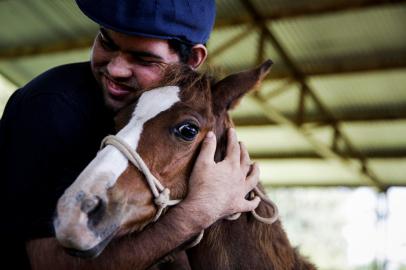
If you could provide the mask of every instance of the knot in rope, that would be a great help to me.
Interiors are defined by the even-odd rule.
[[[162,208],[166,208],[169,205],[170,201],[170,196],[169,198],[170,193],[169,189],[165,188],[154,200],[154,203],[158,206]]]

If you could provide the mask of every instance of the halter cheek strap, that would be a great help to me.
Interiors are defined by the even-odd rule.
[[[104,138],[101,144],[101,148],[107,145],[111,145],[118,149],[126,158],[144,174],[147,182],[154,197],[154,202],[158,208],[157,212],[153,220],[155,222],[161,215],[163,211],[166,207],[178,204],[182,200],[170,200],[170,190],[164,187],[156,177],[152,174],[139,154],[131,148],[132,147],[122,139],[118,137],[113,135],[109,135]]]

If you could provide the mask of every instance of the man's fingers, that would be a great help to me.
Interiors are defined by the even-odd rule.
[[[245,199],[244,204],[241,208],[241,212],[248,212],[253,210],[257,208],[261,200],[259,197],[255,197],[254,199],[250,200],[246,200]]]
[[[250,159],[248,151],[244,143],[243,142],[239,142],[240,146],[240,163],[242,167],[246,169],[245,176],[250,170],[250,166],[252,163]]]
[[[252,164],[252,168],[249,174],[246,179],[246,184],[247,190],[246,188],[247,193],[253,189],[258,185],[260,172],[259,167],[257,163],[253,163],[255,164]]]
[[[214,158],[216,149],[216,139],[215,134],[211,131],[209,131],[206,135],[206,136],[202,143],[201,149],[199,155],[197,159],[197,162],[206,162],[206,163],[210,162],[214,162]]]
[[[240,157],[240,146],[238,142],[236,133],[234,128],[229,128],[227,133],[228,139],[226,155],[226,159],[229,159],[237,162],[238,161],[239,163]]]

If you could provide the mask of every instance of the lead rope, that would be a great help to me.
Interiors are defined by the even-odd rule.
[[[158,208],[157,212],[153,220],[153,222],[157,221],[166,207],[178,204],[182,200],[170,200],[170,190],[164,187],[156,177],[152,174],[139,154],[128,144],[122,139],[117,136],[109,135],[104,138],[101,143],[101,149],[107,145],[110,145],[116,148],[136,167],[144,174],[148,184],[154,197],[154,202]],[[262,217],[257,214],[254,208],[251,212],[257,220],[267,224],[273,224],[279,217],[279,212],[277,206],[269,199],[256,187],[250,193],[250,199],[253,199],[258,196],[262,200],[273,208],[274,212],[272,216],[268,218]],[[204,230],[202,230],[195,240],[186,247],[189,248],[196,246],[202,239],[204,234]],[[226,218],[228,220],[237,220],[241,215],[241,213],[236,213]]]

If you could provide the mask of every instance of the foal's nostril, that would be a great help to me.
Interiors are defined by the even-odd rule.
[[[97,197],[93,197],[95,198],[87,198],[82,201],[81,208],[82,211],[87,214],[91,213],[92,211],[96,209],[101,202],[101,200]]]
[[[88,224],[90,227],[94,227],[98,225],[102,219],[105,214],[106,210],[106,202],[101,199],[100,197],[96,196],[92,198],[87,198],[82,201],[81,206],[81,211],[87,214],[88,218]]]

